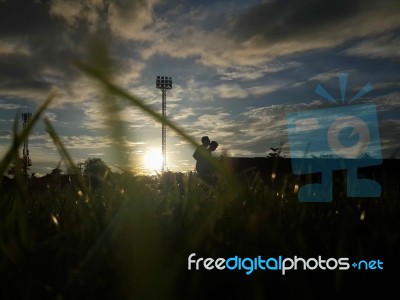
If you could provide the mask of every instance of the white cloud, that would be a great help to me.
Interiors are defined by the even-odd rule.
[[[291,68],[297,68],[303,65],[299,62],[293,61],[292,62],[282,63],[267,63],[259,65],[249,66],[235,66],[224,68],[221,67],[217,68],[217,73],[222,76],[219,78],[222,80],[233,80],[237,79],[245,81],[255,80],[261,78],[266,74],[273,73],[285,70]]]
[[[124,1],[117,1],[109,3],[108,14],[108,18],[107,20],[111,30],[117,36],[124,39],[135,40],[150,40],[154,38],[154,31],[146,28],[154,23],[153,12],[154,7],[160,0],[132,1],[122,0]]]
[[[125,87],[136,82],[137,79],[139,78],[142,71],[145,67],[145,63],[137,61],[132,59],[124,58],[118,58],[115,60],[117,68],[116,72],[115,77],[116,82],[122,86]]]
[[[73,27],[77,26],[78,23],[81,18],[84,18],[84,5],[78,1],[53,0],[49,13],[53,16],[59,17],[65,20],[65,21],[69,26],[73,26]]]
[[[82,22],[87,22],[89,29],[93,32],[97,29],[102,21],[103,16],[101,12],[105,7],[105,4],[103,0],[52,0],[49,12],[51,16],[59,18],[65,21],[71,28],[75,28]]]
[[[32,53],[31,52],[28,46],[21,42],[8,42],[0,40],[0,56],[3,55],[17,54],[20,55],[28,56]]]
[[[244,87],[238,84],[228,84],[224,83],[213,87],[205,87],[199,88],[197,93],[199,99],[207,100],[210,101],[215,100],[215,96],[222,99],[245,99],[251,96],[260,96],[268,94],[278,90],[282,88],[287,85],[284,83],[275,83],[262,85],[258,86]]]
[[[250,94],[256,96],[260,96],[268,94],[273,92],[279,90],[285,86],[285,84],[283,83],[276,83],[274,84],[265,84],[267,85],[249,87],[247,90],[249,93]]]
[[[0,88],[0,92],[2,96],[13,98],[21,98],[30,100],[39,103],[43,102],[49,95],[51,89],[40,89],[34,88],[22,87],[18,89],[5,87],[6,88]]]
[[[347,49],[345,51],[346,54],[352,56],[357,56],[369,58],[376,58],[380,59],[389,58],[400,58],[400,37],[396,36],[389,35],[385,35],[380,37],[363,41],[358,44]]]
[[[221,113],[211,114],[205,114],[201,116],[198,118],[199,122],[197,125],[199,125],[203,127],[204,128],[216,128],[219,130],[221,130],[225,128],[230,127],[230,123],[229,118],[230,114],[229,113],[225,113],[219,112]]]
[[[45,118],[46,118],[52,123],[56,122],[57,120],[57,116],[56,114],[52,112],[46,111],[47,112],[43,112],[45,113],[43,114]]]
[[[179,109],[173,114],[171,119],[174,121],[180,121],[185,120],[191,116],[193,116],[197,115],[195,111],[195,109],[191,108],[182,108],[184,109]]]
[[[325,82],[329,81],[332,79],[338,79],[339,72],[340,73],[344,73],[353,74],[357,71],[353,69],[349,70],[334,69],[334,70],[327,72],[320,73],[316,75],[309,78],[308,81],[312,81]]]
[[[245,98],[248,96],[248,92],[237,84],[221,84],[215,88],[215,94],[219,96],[221,98]]]
[[[16,110],[20,108],[22,107],[19,105],[7,102],[5,102],[2,100],[0,100],[0,109],[3,110]]]
[[[374,90],[384,89],[391,88],[396,88],[400,87],[400,82],[376,82],[378,83],[373,83],[373,86]],[[358,90],[360,89],[359,87]]]
[[[79,135],[81,136],[72,136],[64,137],[64,141],[67,148],[72,149],[96,149],[107,148],[112,146],[112,144],[111,140],[106,137],[98,137],[83,135]]]
[[[379,96],[371,100],[372,102],[376,104],[378,113],[379,112],[393,112],[397,109],[400,109],[400,92],[395,91],[385,95]]]

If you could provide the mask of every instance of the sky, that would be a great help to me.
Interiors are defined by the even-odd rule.
[[[214,156],[249,157],[265,157],[272,147],[280,147],[283,155],[289,157],[302,154],[290,151],[287,122],[287,115],[301,111],[318,117],[318,110],[339,107],[346,112],[346,105],[375,104],[382,158],[400,157],[400,12],[400,1],[336,0],[198,1],[142,0],[0,0],[0,158],[11,145],[14,121],[24,112],[34,112],[53,90],[57,90],[57,96],[45,113],[77,164],[89,158],[100,158],[116,171],[121,165],[121,157],[128,157],[133,169],[151,173],[160,168],[160,160],[152,153],[161,153],[161,124],[130,103],[120,102],[122,126],[127,147],[124,153],[116,152],[111,132],[113,125],[107,122],[107,112],[102,105],[102,94],[95,82],[75,66],[75,62],[87,60],[87,50],[94,36],[100,38],[108,45],[113,63],[113,79],[122,88],[161,113],[161,91],[154,86],[157,75],[172,77],[173,88],[167,91],[167,117],[200,143],[201,136],[206,135],[220,144]],[[31,172],[46,174],[58,166],[61,158],[41,120],[34,128],[29,138],[29,146],[32,163]],[[167,129],[167,168],[173,171],[194,171],[193,146],[171,130]],[[348,74],[345,95],[341,93],[339,76],[342,72]],[[352,98],[370,82],[372,89],[350,104]],[[315,92],[318,84],[331,95],[331,100]]]

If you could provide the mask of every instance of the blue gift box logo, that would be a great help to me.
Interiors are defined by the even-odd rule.
[[[382,159],[376,108],[374,104],[369,104],[344,105],[331,108],[312,110],[300,112],[288,113],[286,117],[293,174],[298,175],[317,173],[321,173],[321,183],[306,184],[299,189],[298,198],[300,202],[332,202],[332,172],[336,170],[347,170],[347,197],[379,197],[381,193],[381,187],[378,182],[368,179],[360,179],[357,175],[357,168],[377,165],[381,164]],[[339,77],[343,105],[345,101],[344,95],[347,81],[347,74],[341,73]],[[372,85],[368,83],[361,91],[346,104],[353,102],[372,89]],[[328,100],[337,103],[319,84],[315,92]],[[321,159],[326,157],[330,159]]]

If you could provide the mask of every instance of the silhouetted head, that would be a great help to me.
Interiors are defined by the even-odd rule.
[[[208,136],[203,136],[201,139],[202,144],[206,146],[210,145],[210,140]]]
[[[212,152],[213,151],[217,149],[218,145],[219,144],[215,141],[211,141],[209,148]]]

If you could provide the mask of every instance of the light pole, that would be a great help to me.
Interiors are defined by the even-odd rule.
[[[22,164],[22,172],[24,176],[24,177],[28,177],[28,171],[32,165],[32,162],[29,156],[29,141],[28,137],[26,137],[23,143],[23,147]],[[26,112],[28,113],[22,113],[21,115],[23,122],[23,127],[24,129],[31,118],[32,114],[33,113]]]
[[[166,163],[166,90],[168,89],[172,89],[172,81],[171,77],[161,76],[157,76],[156,83],[156,88],[160,89],[162,92],[162,160],[163,158],[162,165],[162,169],[163,173],[165,171]]]

